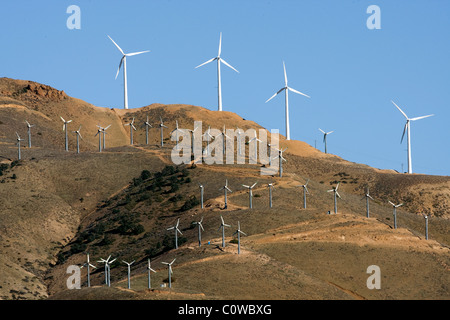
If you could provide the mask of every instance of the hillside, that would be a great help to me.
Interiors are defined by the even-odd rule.
[[[264,129],[256,123],[229,112],[210,111],[199,106],[154,104],[137,109],[125,110],[101,108],[68,96],[62,91],[35,82],[0,78],[0,160],[3,166],[0,181],[0,240],[1,244],[0,267],[4,276],[0,280],[0,297],[6,299],[249,299],[449,299],[450,178],[442,176],[408,175],[349,162],[335,155],[325,154],[301,141],[287,141],[281,136],[280,146],[288,148],[284,154],[283,177],[260,175],[261,164],[249,164],[246,147],[246,164],[206,165],[175,165],[170,158],[174,143],[169,138],[177,120],[180,128],[193,129],[194,121],[202,121],[203,132],[208,128]],[[66,290],[66,266],[85,263],[86,252],[90,252],[92,262],[99,268],[92,273],[92,288]],[[69,133],[69,152],[64,152],[64,134],[60,117],[70,121],[70,132],[82,126],[81,154],[75,154],[75,134]],[[370,290],[366,288],[367,266],[380,265],[382,276],[382,290]],[[37,126],[32,128],[32,148],[22,143],[22,161],[16,161],[15,131],[27,140],[25,120]],[[112,288],[104,288],[104,268],[97,260],[110,256],[118,259],[111,266]],[[161,262],[175,259],[172,290],[158,286],[167,279],[167,268]],[[98,153],[97,125],[107,127],[106,150]],[[327,190],[339,183],[338,215],[325,213],[333,210],[333,197]],[[146,264],[149,256],[157,273],[152,275],[153,290],[147,290]],[[179,249],[174,248],[173,233],[166,230],[179,220],[181,231]],[[405,204],[398,211],[398,229],[393,229],[392,209],[387,200]],[[221,234],[218,230],[221,215],[232,228],[226,228],[226,247],[221,249]],[[367,187],[376,201],[371,201],[370,218],[365,218],[365,202],[362,198]],[[239,222],[247,236],[241,237],[241,255],[237,254],[236,238],[232,236]],[[122,261],[135,261],[132,267],[132,290],[126,289],[126,268]],[[308,209],[303,209],[303,194],[299,184],[303,184],[309,179]],[[241,184],[254,184],[253,210],[248,208],[248,192]],[[422,213],[430,214],[430,240],[424,240],[424,220]],[[223,185],[226,178],[233,193],[228,194],[228,209],[224,209]],[[267,183],[276,182],[273,196],[274,208],[269,208]],[[134,145],[130,145],[129,128],[123,126],[135,117]],[[202,246],[198,247],[196,222],[203,218]],[[199,207],[199,182],[205,186],[205,209]],[[147,146],[143,124],[147,117],[152,125]],[[164,147],[160,146],[159,117],[164,119]],[[83,286],[87,280],[83,268]]]

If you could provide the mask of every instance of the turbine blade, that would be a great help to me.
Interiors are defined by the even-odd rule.
[[[119,73],[124,59],[125,59],[125,56],[123,56],[120,61],[118,69],[116,74],[115,79],[117,79]]]
[[[126,54],[126,56],[133,56],[138,55],[144,53],[151,52],[148,50],[144,51],[131,53]]]
[[[324,134],[326,134],[323,130],[319,128],[320,131]]]
[[[232,69],[238,73],[240,72],[237,70],[228,63],[223,59],[221,59],[221,62],[225,63],[224,64]]]
[[[123,51],[112,38],[108,35],[109,38],[119,50],[124,56],[125,54]]]
[[[272,99],[277,95],[284,90],[286,89],[284,88],[283,88],[278,91],[272,96],[267,100],[266,99],[266,103]]]
[[[213,61],[217,59],[218,58],[213,58],[201,64],[194,68],[198,68]]]
[[[434,116],[434,114],[432,114],[428,115],[419,117],[416,117],[409,120],[413,121],[423,119],[429,117]]]
[[[220,33],[219,47],[218,52],[218,57],[220,57],[221,51],[222,36],[222,33]]]
[[[407,129],[408,123],[409,122],[407,122],[404,127],[403,133],[402,136],[400,144],[401,143],[402,143],[404,137]]]
[[[256,182],[250,187],[252,188],[258,183]]]
[[[401,108],[397,106],[399,105],[395,104],[391,99],[391,101],[397,108],[404,116],[407,120],[408,118],[408,116],[402,111],[404,110],[399,109]]]
[[[289,90],[293,92],[304,96],[309,98],[311,97],[305,94],[290,87],[288,87]]]
[[[283,64],[284,74],[285,85],[287,88],[287,83],[288,83],[287,79],[287,75],[285,66],[285,62],[283,60]]]

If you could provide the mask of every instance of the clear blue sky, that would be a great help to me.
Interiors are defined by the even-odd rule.
[[[389,100],[394,100],[411,118],[432,113],[436,116],[412,123],[413,172],[440,175],[450,175],[450,160],[448,120],[450,116],[450,18],[450,0],[359,1],[355,0],[271,0],[184,1],[180,0],[123,1],[3,1],[0,13],[1,76],[44,83],[98,106],[123,108],[123,85],[122,74],[114,80],[121,55],[108,38],[107,33],[127,52],[148,50],[152,52],[128,58],[129,106],[134,108],[156,103],[171,104],[180,103],[197,105],[213,110],[217,110],[217,82],[215,63],[194,70],[197,65],[217,55],[219,34],[223,32],[222,57],[239,70],[240,74],[222,66],[223,109],[255,121],[268,129],[278,129],[284,134],[284,96],[279,96],[267,103],[264,102],[283,86],[282,60],[286,63],[289,85],[311,97],[311,99],[290,93],[291,139],[304,141],[323,150],[322,135],[317,128],[335,132],[328,137],[328,151],[350,161],[385,169],[406,170],[406,143],[399,144],[405,120]],[[66,27],[67,7],[73,4],[81,8],[81,30],[70,30]],[[367,7],[373,4],[381,8],[381,30],[370,30],[366,27]]]

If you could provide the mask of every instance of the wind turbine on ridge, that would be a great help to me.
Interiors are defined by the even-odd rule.
[[[66,121],[65,119],[60,116],[61,119],[64,123],[63,127],[63,131],[65,131],[65,151],[68,151],[68,141],[67,124],[73,121],[71,120]]]
[[[126,58],[132,56],[138,55],[143,53],[150,52],[148,51],[149,50],[145,51],[130,53],[125,53],[109,35],[108,34],[108,37],[118,49],[121,52],[122,56],[115,78],[116,79],[123,64],[124,87],[124,108],[128,110],[128,102],[127,83],[127,79],[126,62]]]
[[[320,131],[324,134],[323,139],[323,141],[325,145],[325,153],[327,153],[327,135],[332,133],[335,131],[326,132],[319,128]]]
[[[406,119],[406,121],[401,140],[401,144],[402,143],[405,133],[407,133],[407,145],[408,165],[408,173],[410,174],[412,173],[412,169],[411,148],[411,142],[410,131],[411,121],[414,121],[422,119],[433,116],[434,114],[423,116],[411,118],[409,118],[403,110],[396,104],[391,100],[391,101],[394,105],[403,115]]]
[[[266,103],[272,99],[277,95],[283,91],[285,91],[285,107],[286,135],[286,139],[290,141],[290,135],[289,116],[289,108],[288,95],[288,91],[290,91],[304,96],[309,98],[311,97],[307,95],[288,86],[288,82],[287,77],[285,65],[284,60],[283,62],[284,74],[285,86],[278,91],[271,97],[266,101]]]
[[[80,125],[78,130],[74,131],[73,131],[77,136],[77,153],[80,153],[79,144],[79,140],[80,138],[83,139],[80,132],[81,128],[81,125]]]
[[[194,68],[198,68],[213,61],[217,61],[217,66],[218,86],[218,111],[222,111],[222,101],[221,80],[221,70],[220,66],[222,62],[223,63],[230,68],[239,73],[239,71],[237,70],[228,63],[220,56],[221,54],[222,33],[220,33],[220,37],[218,54],[217,57],[211,59],[201,64]]]
[[[31,148],[31,127],[33,127],[36,125],[32,125],[27,121],[25,121],[27,125],[28,141],[28,148]]]

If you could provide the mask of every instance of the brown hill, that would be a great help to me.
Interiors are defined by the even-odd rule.
[[[360,299],[449,299],[449,243],[450,181],[448,177],[400,174],[390,170],[381,170],[346,161],[335,155],[324,154],[301,141],[287,141],[281,136],[280,146],[286,147],[283,178],[260,175],[261,164],[248,164],[248,149],[246,164],[214,165],[201,164],[174,166],[170,156],[174,144],[169,138],[177,120],[180,128],[193,129],[194,121],[202,121],[203,133],[208,126],[218,128],[264,129],[256,123],[229,112],[210,111],[198,106],[153,104],[139,109],[125,110],[101,108],[68,96],[62,91],[35,82],[0,78],[0,155],[3,159],[0,180],[0,241],[1,245],[0,266],[2,273],[0,296],[5,299],[37,299],[47,297],[69,299],[175,299]],[[118,259],[112,267],[113,288],[101,288],[104,277],[102,265],[92,274],[92,290],[66,290],[67,265],[83,263],[88,250],[93,261],[111,254]],[[161,262],[175,258],[173,289],[146,290],[146,258],[152,256],[152,266],[159,271],[152,280],[155,288],[167,278],[167,270]],[[69,152],[64,152],[64,136],[60,116],[74,121],[68,125],[71,132],[82,125],[81,154],[75,154],[75,134],[69,133]],[[368,290],[365,284],[367,266],[378,264],[382,271],[382,290]],[[16,131],[26,140],[25,120],[37,126],[32,128],[33,148],[22,147],[23,160],[17,163]],[[338,182],[342,199],[338,204],[338,215],[326,215],[333,207],[332,194],[325,192]],[[172,234],[165,230],[178,220],[182,233],[180,249],[173,249]],[[238,221],[248,236],[242,238],[242,255],[236,255],[236,244],[232,236]],[[105,151],[98,153],[97,125],[109,126]],[[121,259],[138,261],[133,265],[132,291],[126,289],[126,268],[120,263]],[[399,229],[393,230],[392,211],[387,200],[406,203],[398,212]],[[227,246],[222,250],[219,231],[220,215],[233,227],[226,230]],[[233,192],[229,195],[229,209],[223,210],[223,194],[219,189],[227,178]],[[365,202],[361,199],[367,186],[375,200],[371,204],[371,218],[365,218]],[[197,229],[191,224],[204,216],[203,246],[197,246]],[[303,183],[309,178],[308,210],[303,209],[302,194],[298,185]],[[253,197],[254,209],[248,209],[248,195],[242,185],[257,182]],[[200,209],[197,203],[199,192],[197,183],[205,184],[205,209]],[[430,214],[430,241],[423,237],[424,220],[421,213]],[[267,183],[275,181],[274,208],[269,208]],[[123,126],[135,117],[134,145],[130,146],[129,128]],[[149,145],[145,145],[145,131],[143,124],[148,115],[151,124]],[[169,128],[164,130],[164,148],[160,147],[159,117]]]

